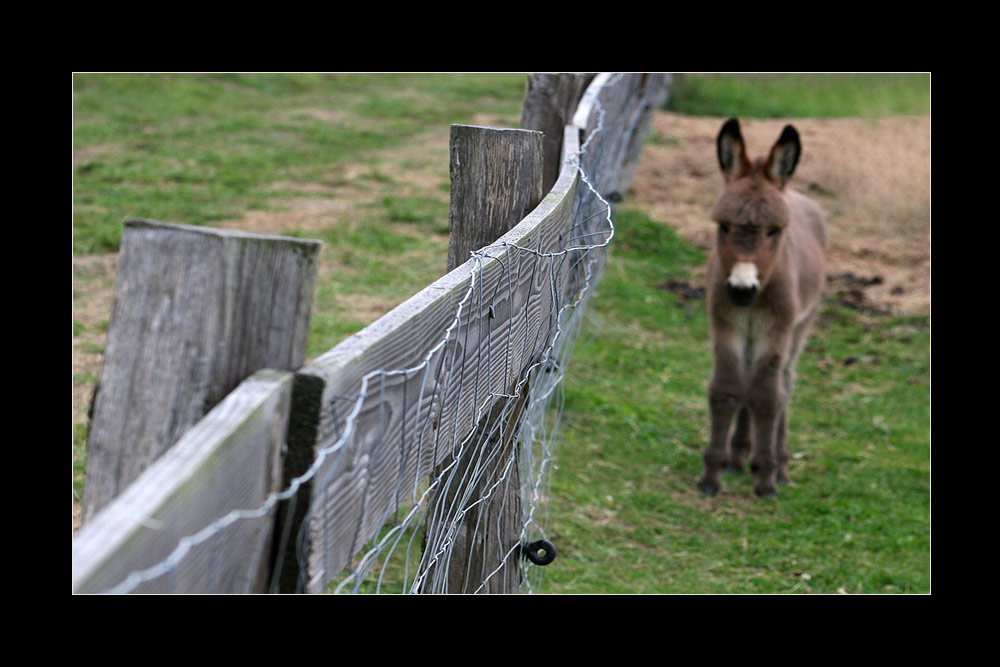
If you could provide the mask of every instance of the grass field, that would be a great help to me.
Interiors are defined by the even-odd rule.
[[[276,191],[273,184],[290,182],[329,184],[331,166],[356,160],[367,153],[396,146],[430,127],[468,121],[484,108],[518,118],[524,90],[524,75],[250,75],[246,74],[188,75],[77,75],[74,79],[74,248],[78,253],[117,249],[123,212],[141,212],[145,217],[201,224],[237,217],[249,210],[266,208],[276,195],[302,196],[300,191]]]
[[[565,428],[552,481],[552,537],[560,556],[545,569],[544,593],[927,593],[930,589],[929,316],[876,316],[828,301],[799,369],[791,419],[793,483],[777,499],[756,500],[747,475],[729,475],[718,497],[707,500],[694,487],[707,434],[706,386],[710,363],[704,302],[664,288],[666,280],[692,281],[706,254],[626,199],[615,220],[618,234],[567,376]],[[74,80],[74,494],[79,498],[84,476],[87,402],[97,377],[113,287],[113,257],[126,216],[235,227],[264,219],[269,231],[324,240],[308,356],[322,352],[442,274],[447,246],[448,181],[447,132],[449,123],[518,124],[524,75],[358,75],[77,75]],[[679,76],[669,105],[677,113],[779,117],[869,116],[929,112],[927,76],[879,76],[874,78],[769,75],[759,77]]]
[[[667,109],[687,114],[721,116],[734,115],[761,118],[843,117],[848,116],[875,117],[891,114],[914,113],[927,113],[930,107],[930,74],[881,74],[813,74],[679,75],[674,81]]]
[[[778,500],[756,500],[749,473],[727,475],[721,495],[708,500],[695,487],[708,434],[706,387],[711,366],[703,301],[692,303],[661,287],[668,277],[683,282],[703,257],[679,240],[669,229],[633,209],[618,214],[619,236],[577,348],[572,372],[567,379],[566,426],[553,479],[553,535],[561,559],[548,578],[551,592],[648,593],[817,592],[925,592],[929,590],[929,386],[929,329],[927,317],[873,319],[828,302],[800,365],[790,424],[793,487],[782,489]]]

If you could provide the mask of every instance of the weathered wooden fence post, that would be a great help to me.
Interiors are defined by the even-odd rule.
[[[449,214],[450,233],[447,270],[451,271],[468,260],[472,252],[492,243],[514,226],[541,201],[543,194],[540,178],[544,168],[541,132],[517,129],[483,127],[467,125],[452,125],[450,137],[450,158],[451,198]]]
[[[565,126],[570,124],[582,94],[593,78],[595,74],[567,73],[532,73],[528,75],[520,125],[521,129],[543,131],[544,163],[544,173],[543,192],[547,193],[556,181],[560,171],[563,134]]]
[[[426,545],[438,545],[449,538],[454,542],[448,558],[447,593],[517,593],[520,585],[520,553],[517,549],[521,528],[520,483],[516,452],[519,418],[527,392],[526,386],[518,405],[508,405],[504,399],[498,400],[476,428],[484,437],[469,439],[469,445],[446,475],[427,512]],[[451,204],[449,218],[451,230],[448,267],[449,272],[469,259],[470,253],[494,242],[533,210],[543,198],[543,133],[535,131],[452,125],[450,141]],[[467,513],[459,526],[450,522],[462,505],[486,497]],[[475,468],[489,453],[491,463],[485,470]],[[504,570],[495,572],[480,590],[485,578],[502,566]],[[444,582],[444,578],[431,574],[428,578]]]
[[[110,319],[101,377],[95,394],[88,437],[83,513],[85,522],[117,495],[244,379],[261,368],[295,370],[304,362],[319,242],[152,221],[128,220],[122,239],[114,303]]]
[[[629,74],[602,74],[595,78],[595,83],[604,84],[587,89],[582,98],[572,123],[583,129],[586,136],[590,137],[601,123],[605,127],[595,143],[588,147],[584,168],[589,171],[597,191],[612,204],[621,200],[629,190],[637,167],[642,146],[647,136],[653,114],[666,101],[672,76],[664,73],[633,73]],[[600,95],[600,103],[591,94]]]

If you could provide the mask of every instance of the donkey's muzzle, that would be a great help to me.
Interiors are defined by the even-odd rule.
[[[730,299],[737,305],[746,306],[750,304],[760,285],[756,266],[751,262],[740,261],[734,264],[726,285]]]
[[[735,286],[732,284],[727,284],[727,293],[732,302],[739,306],[749,306],[758,290],[756,286]]]

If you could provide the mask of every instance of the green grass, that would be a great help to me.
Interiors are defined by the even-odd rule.
[[[524,75],[389,74],[299,75],[263,74],[81,74],[74,76],[74,250],[81,253],[117,250],[125,217],[139,217],[198,224],[241,216],[246,210],[266,208],[274,192],[269,187],[281,181],[323,182],[331,166],[364,158],[366,152],[393,147],[429,127],[468,122],[482,110],[518,116],[524,92]]]
[[[638,593],[929,592],[929,324],[927,318],[871,318],[828,302],[800,364],[790,423],[793,486],[782,487],[778,500],[756,500],[749,473],[727,475],[721,495],[708,500],[695,487],[708,434],[707,383],[711,365],[704,301],[688,301],[660,287],[670,279],[685,280],[702,258],[698,251],[640,211],[622,210],[617,216],[618,237],[567,376],[564,437],[556,453],[557,469],[553,477],[553,541],[560,555],[546,573],[547,593]]]
[[[679,113],[694,115],[735,116],[766,118],[785,117],[839,117],[850,116],[877,117],[891,114],[928,113],[930,108],[930,74],[682,74],[675,76],[666,108]]]

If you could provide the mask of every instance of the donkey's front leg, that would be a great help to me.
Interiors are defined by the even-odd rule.
[[[698,482],[698,486],[706,495],[714,496],[721,487],[721,476],[729,462],[729,435],[733,419],[741,405],[741,390],[739,360],[727,350],[716,350],[715,367],[710,385],[708,398],[711,420],[711,430],[709,443],[703,457],[704,463],[703,475]]]
[[[781,376],[781,359],[779,354],[773,354],[762,360],[755,374],[747,404],[752,423],[754,447],[751,465],[755,475],[754,492],[762,498],[777,495],[777,484],[779,474],[778,447],[778,439],[785,415],[786,399]]]

